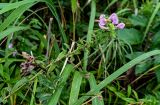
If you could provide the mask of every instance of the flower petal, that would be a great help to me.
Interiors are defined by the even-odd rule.
[[[112,22],[112,24],[117,25],[119,21],[118,18],[117,14],[116,13],[112,13],[109,18]]]
[[[123,23],[119,23],[116,27],[119,29],[123,29],[125,26],[125,24]]]
[[[109,28],[105,27],[105,25],[101,25],[99,22],[99,27],[102,29],[107,29]]]

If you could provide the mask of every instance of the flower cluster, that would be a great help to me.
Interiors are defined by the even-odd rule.
[[[122,29],[126,26],[125,25],[124,23],[119,23],[119,21],[118,17],[116,13],[114,13],[110,15],[108,19],[107,20],[104,14],[102,14],[100,15],[99,20],[97,20],[98,23],[100,28],[103,29],[108,29],[108,27],[106,27],[107,22],[111,22],[117,29]]]

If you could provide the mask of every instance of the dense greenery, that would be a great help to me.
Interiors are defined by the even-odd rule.
[[[160,105],[160,21],[160,0],[0,0],[0,91],[0,104],[5,105],[87,105]]]

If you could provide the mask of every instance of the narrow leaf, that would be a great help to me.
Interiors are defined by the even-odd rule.
[[[78,97],[81,84],[82,80],[82,76],[81,75],[77,70],[74,74],[72,85],[70,95],[69,101],[69,105],[73,105],[73,103],[75,103],[77,101]]]
[[[99,95],[95,98],[92,100],[92,105],[104,105],[104,103],[102,95],[101,94]],[[96,87],[97,86],[96,81],[96,80],[93,74],[90,74],[89,82],[91,90],[95,88],[93,87]],[[100,93],[100,91],[97,91],[97,93]],[[99,98],[100,97],[102,98]]]
[[[4,21],[0,26],[0,32],[4,30],[6,28],[18,18],[28,9],[35,4],[31,3],[27,3],[29,4],[26,4],[22,6],[21,6],[13,11]]]
[[[28,27],[20,27],[16,26],[18,27],[13,27],[9,28],[4,31],[0,33],[0,40],[7,36],[8,35],[14,32],[16,32],[22,30],[26,30],[30,28]]]
[[[134,59],[123,66],[109,76],[101,82],[93,89],[86,93],[86,95],[81,97],[76,103],[73,104],[76,105],[80,105],[90,97],[90,95],[93,95],[97,93],[97,91],[101,90],[103,88],[114,80],[119,76],[121,75],[132,67],[139,63],[147,58],[151,57],[152,56],[160,54],[160,50],[156,50],[148,52],[144,54],[143,54],[140,56]]]
[[[66,66],[60,78],[61,78],[60,83],[59,81],[58,86],[51,97],[47,105],[57,105],[57,103],[58,101],[64,86],[72,70],[74,69],[72,65],[66,65]]]
[[[4,7],[0,10],[0,14],[2,14],[8,11],[19,7],[20,6],[30,3],[34,3],[35,1],[39,1],[37,0],[24,0],[22,1],[21,1],[13,3],[3,3],[3,6],[1,3],[0,7]]]

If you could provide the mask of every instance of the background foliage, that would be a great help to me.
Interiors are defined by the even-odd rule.
[[[0,0],[0,91],[0,104],[9,105],[93,105],[160,105],[160,49],[159,45],[160,43],[160,4],[159,0],[69,0]],[[119,17],[119,21],[125,23],[125,29],[115,31],[116,37],[112,38],[110,32],[99,28],[98,23],[94,20],[99,19],[100,14],[105,14],[108,18],[112,13],[116,13]]]

